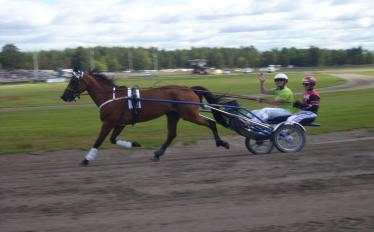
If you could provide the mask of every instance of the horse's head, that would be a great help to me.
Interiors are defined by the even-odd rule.
[[[87,83],[84,79],[84,72],[77,70],[79,69],[74,69],[72,73],[72,76],[68,85],[64,91],[62,97],[61,95],[61,99],[65,101],[69,101],[69,102],[74,100],[78,97],[79,98],[81,93],[87,90],[88,86],[87,87]]]

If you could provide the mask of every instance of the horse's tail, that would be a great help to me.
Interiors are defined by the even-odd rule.
[[[204,87],[198,86],[194,86],[190,88],[199,96],[200,100],[201,103],[204,97],[205,98],[209,104],[219,104],[219,101],[221,97],[217,97],[212,94],[209,90]],[[215,120],[220,124],[225,127],[227,127],[229,126],[226,121],[223,115],[224,114],[220,112],[215,110],[212,110],[212,113]],[[211,106],[218,109],[220,108],[216,106],[215,106]]]

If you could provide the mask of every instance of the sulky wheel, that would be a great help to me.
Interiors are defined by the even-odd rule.
[[[305,144],[305,135],[304,131],[301,126],[296,125],[288,124],[284,124],[280,126],[273,132],[273,142],[277,149],[282,152],[286,153],[291,152],[297,152],[301,150],[304,146]]]
[[[273,148],[273,143],[271,139],[261,139],[257,140],[246,137],[245,142],[246,147],[251,153],[256,154],[267,154],[271,152]]]

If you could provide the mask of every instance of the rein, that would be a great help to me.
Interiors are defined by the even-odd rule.
[[[194,92],[207,93],[212,93],[214,95],[221,97],[226,97],[240,99],[252,100],[257,101],[258,98],[254,97],[252,97],[241,95],[231,95],[226,93],[216,92],[212,92],[208,90],[193,90]],[[191,89],[187,87],[185,88],[183,89]],[[172,88],[166,88],[169,89],[174,89]],[[147,88],[143,88],[141,89],[145,89]]]
[[[223,107],[235,109],[246,109],[242,107],[228,105],[216,104],[203,103],[191,101],[186,101],[172,100],[168,100],[152,98],[146,98],[138,97],[140,98],[136,98],[136,100],[143,101],[153,102],[172,103],[182,104],[197,105],[204,107],[212,108],[213,107]],[[117,100],[132,99],[132,97],[125,96],[116,98],[113,95],[113,98],[106,101],[99,106],[99,110],[100,109],[107,104]]]
[[[214,92],[203,90],[194,90],[192,91],[204,93],[209,93],[209,92],[213,94],[214,95],[221,97],[225,97],[237,99],[251,100],[256,101],[259,99],[255,97],[251,97],[243,95],[232,95],[225,93],[218,92]],[[109,92],[94,92],[97,94],[106,94]],[[113,94],[115,94],[114,91],[116,91],[115,87],[113,87]],[[139,90],[144,89],[151,89],[149,88],[138,88]],[[88,93],[84,93],[80,95],[88,95]],[[112,101],[115,97],[111,98],[113,99],[108,100],[108,101]],[[187,87],[186,87],[185,89],[191,89]],[[123,99],[123,97],[119,98],[117,99]],[[173,88],[166,88],[169,89],[175,89]],[[103,103],[107,104],[107,101]]]
[[[136,100],[143,101],[163,102],[167,103],[190,104],[195,105],[199,105],[205,107],[205,106],[216,107],[237,108],[241,108],[239,107],[235,107],[226,105],[216,104],[199,103],[187,101],[188,102],[182,101],[169,100],[157,99],[153,99],[137,97]],[[257,102],[258,98],[240,95],[232,95],[225,93],[216,92],[212,92],[205,90],[194,89],[193,91],[195,92],[206,93],[210,93],[219,97],[219,98],[226,97],[237,99],[253,100]],[[99,110],[100,109],[106,105],[114,101],[126,99],[133,99],[133,97],[126,96],[122,97],[116,97],[116,91],[118,90],[116,86],[113,86],[112,93],[112,98],[107,100],[98,106]],[[84,73],[79,71],[80,72],[73,72],[74,77],[78,80],[77,84],[78,86],[81,80],[87,87],[87,91],[89,87],[89,86],[83,78]],[[79,98],[81,94],[78,93],[78,91],[72,88],[68,88],[69,91],[73,92],[74,96]],[[95,94],[107,94],[108,92],[106,91],[104,92],[95,92]],[[162,88],[169,89],[173,89],[175,88],[169,87],[163,87]],[[186,89],[191,90],[191,88],[187,87],[183,88]],[[137,88],[140,89],[152,89],[150,88]],[[87,94],[83,94],[85,95],[89,95],[88,92]],[[128,87],[123,87],[126,88]]]

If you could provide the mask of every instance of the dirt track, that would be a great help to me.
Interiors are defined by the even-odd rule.
[[[341,85],[333,86],[320,89],[319,90],[320,93],[335,92],[352,90],[365,89],[374,88],[374,76],[370,76],[366,75],[351,73],[327,73],[330,75],[335,76],[341,78],[345,80],[345,83]]]
[[[254,231],[258,232],[287,231],[374,231],[374,134],[366,131],[309,136],[308,143],[303,151],[296,154],[282,154],[274,151],[271,155],[249,156],[240,137],[228,138],[233,148],[229,151],[213,147],[212,141],[201,141],[197,145],[181,148],[176,145],[169,150],[161,162],[150,162],[151,151],[143,150],[132,151],[116,150],[101,150],[98,158],[90,167],[84,168],[78,167],[78,162],[84,155],[85,151],[65,151],[28,155],[5,155],[0,157],[0,231],[137,231],[200,231]],[[355,137],[363,138],[355,141],[350,141]]]
[[[184,147],[172,146],[160,163],[149,162],[153,151],[141,150],[130,151],[118,150],[101,150],[98,158],[90,167],[82,168],[77,165],[84,155],[86,151],[65,151],[18,155],[0,155],[0,232],[27,231],[88,231],[92,232],[113,231],[134,231],[138,232],[159,231],[193,231],[272,232],[309,231],[340,232],[351,231],[370,232],[374,230],[374,133],[363,130],[358,131],[309,136],[307,144],[303,151],[296,154],[282,154],[278,152],[261,156],[249,156],[241,137],[233,137],[227,138],[232,147],[229,151],[215,148],[211,140],[202,141],[193,146]],[[372,87],[374,78],[370,78],[370,83],[360,80],[352,80],[360,77],[348,75],[346,84],[339,87],[326,88],[321,91],[337,91],[358,88]]]

